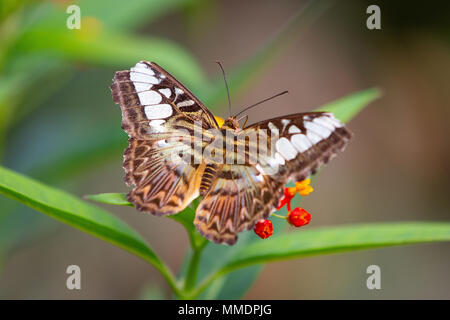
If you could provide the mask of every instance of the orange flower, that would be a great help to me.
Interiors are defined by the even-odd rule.
[[[296,183],[296,187],[295,188],[298,193],[302,196],[305,196],[310,194],[314,190],[312,186],[310,186],[311,180],[312,179],[307,179]]]
[[[260,238],[265,239],[273,235],[273,225],[271,221],[269,220],[260,220],[255,224],[254,231]]]
[[[287,218],[288,223],[296,227],[300,227],[305,225],[309,223],[311,219],[311,215],[305,210],[302,208],[298,208],[298,207],[288,213]]]
[[[297,192],[302,196],[305,196],[309,194],[313,191],[313,189],[310,185],[311,180],[309,178],[302,181],[298,182],[297,182],[295,187],[284,188],[284,194],[282,198],[280,200],[277,210],[281,209],[286,203],[288,211],[288,212],[291,211],[291,201]]]

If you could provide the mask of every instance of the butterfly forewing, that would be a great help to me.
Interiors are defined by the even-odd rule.
[[[268,142],[270,149],[268,153],[258,152],[258,167],[261,172],[268,174],[277,179],[287,179],[285,182],[290,180],[299,181],[304,179],[310,175],[315,173],[320,165],[325,164],[339,152],[343,150],[350,139],[351,135],[347,128],[330,113],[322,112],[311,112],[307,113],[295,114],[272,119],[256,123],[243,130],[243,134],[249,131],[264,131],[268,133]]]
[[[122,128],[132,137],[139,137],[159,139],[163,134],[164,129],[176,128],[179,123],[180,119],[189,122],[189,129],[195,121],[201,122],[201,126],[206,129],[218,127],[213,116],[194,95],[166,71],[154,63],[142,61],[129,70],[117,72],[114,78],[114,82],[111,87],[114,101],[122,106]]]
[[[135,186],[129,194],[128,198],[138,209],[158,215],[177,213],[187,206],[199,193],[199,187],[203,166],[193,161],[195,150],[192,137],[196,123],[205,129],[218,127],[211,113],[180,83],[174,79],[171,75],[155,64],[142,61],[129,70],[116,72],[111,88],[114,101],[121,105],[122,115],[122,128],[130,135],[129,145],[124,154],[125,181]]]

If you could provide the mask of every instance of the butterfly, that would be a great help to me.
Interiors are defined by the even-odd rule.
[[[319,166],[326,163],[345,147],[352,135],[348,129],[329,112],[311,112],[294,114],[263,121],[241,128],[236,117],[231,116],[220,126],[211,112],[187,88],[161,67],[153,62],[141,61],[129,70],[116,72],[111,89],[114,102],[120,105],[122,114],[122,127],[129,136],[129,144],[124,153],[125,182],[133,187],[127,198],[139,210],[159,216],[175,214],[183,210],[197,197],[202,197],[196,210],[194,224],[202,236],[217,243],[234,244],[237,240],[237,233],[252,229],[257,221],[267,218],[276,208],[283,193],[283,186],[291,180],[300,181],[315,173]],[[262,152],[256,157],[251,157],[250,148],[257,151],[266,147],[271,152]],[[201,128],[203,138],[195,140],[196,128]],[[225,156],[233,158],[233,162],[221,161]],[[212,156],[203,156],[208,148]],[[258,139],[241,139],[256,135]],[[225,137],[218,144],[220,134]],[[214,156],[222,152],[218,158]]]

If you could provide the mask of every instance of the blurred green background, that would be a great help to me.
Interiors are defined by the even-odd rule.
[[[292,22],[292,17],[307,5],[306,1],[281,0],[215,1],[200,0],[132,1],[0,1],[0,152],[2,165],[79,195],[106,192],[127,192],[123,182],[122,155],[127,138],[120,126],[120,108],[113,104],[109,88],[115,71],[128,68],[140,60],[156,61],[189,87],[219,116],[227,117],[224,85],[215,61],[221,60],[229,74],[234,111],[285,89],[291,93],[249,112],[250,123],[288,113],[307,111],[352,92],[375,86],[382,88],[384,95],[348,125],[356,135],[346,151],[332,162],[315,181],[315,192],[301,204],[313,215],[311,226],[406,220],[449,220],[450,154],[449,142],[450,96],[450,9],[447,3],[437,1],[432,5],[387,1],[320,1]],[[43,299],[126,299],[170,297],[165,283],[156,271],[138,258],[1,196],[0,201],[0,299]],[[245,298],[252,299],[393,299],[450,299],[448,244],[427,244],[416,246],[389,248],[273,263],[267,266]],[[188,245],[187,237],[182,227],[173,221],[139,213],[133,208],[108,208],[141,233],[175,271],[180,268]],[[366,287],[366,267],[372,264],[380,265],[382,272],[382,291],[369,291]],[[78,264],[82,271],[82,291],[66,290],[66,266]],[[366,29],[366,6],[375,3],[381,7],[382,30]],[[68,30],[66,7],[75,3],[81,7],[81,30]]]

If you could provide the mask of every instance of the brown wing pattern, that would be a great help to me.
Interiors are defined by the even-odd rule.
[[[195,183],[201,178],[202,166],[193,163],[194,152],[192,136],[195,124],[198,120],[203,128],[218,128],[211,113],[180,83],[174,79],[171,75],[155,64],[142,61],[129,70],[116,72],[111,88],[114,101],[120,105],[122,112],[122,127],[130,136],[129,145],[124,154],[125,181],[135,186],[128,196],[129,200],[139,209],[156,215],[177,213],[187,206],[191,200],[198,196],[199,183]]]
[[[231,245],[237,241],[237,234],[242,231],[252,229],[257,221],[268,217],[274,207],[276,207],[282,192],[282,183],[274,179],[267,175],[263,175],[257,170],[255,166],[243,165],[223,165],[216,178],[198,206],[194,223],[198,231],[207,238],[217,243],[225,243]]]
[[[351,132],[338,120],[331,113],[323,112],[310,112],[285,116],[264,121],[254,124],[243,130],[243,135],[247,131],[258,130],[256,131],[266,130],[269,136],[268,140],[271,145],[271,152],[268,152],[266,157],[263,152],[258,159],[258,164],[262,167],[262,171],[269,168],[270,175],[274,178],[283,180],[284,184],[291,180],[295,181],[299,181],[304,179],[310,175],[315,173],[320,166],[326,164],[340,152],[344,150],[346,145],[352,136]]]
[[[243,130],[241,134],[245,135],[254,131],[260,133],[265,129],[268,144],[274,148],[267,147],[268,152],[261,152],[258,144],[258,157],[256,165],[225,165],[218,172],[215,181],[204,197],[197,210],[195,222],[197,229],[206,237],[218,243],[233,244],[237,239],[236,234],[246,229],[252,229],[257,221],[268,217],[276,208],[283,193],[283,186],[290,180],[299,181],[304,179],[315,172],[321,165],[326,163],[344,148],[352,134],[330,113],[312,112],[281,117],[257,123]]]
[[[199,189],[200,181],[203,169],[203,165],[193,164],[178,155],[191,153],[190,146],[175,140],[158,141],[140,140],[129,138],[129,145],[124,154],[124,168],[126,173],[125,180],[129,185],[136,185],[128,195],[128,200],[133,203],[138,210],[142,211],[149,212],[155,215],[174,214],[182,210],[194,199],[199,196]]]
[[[120,105],[122,112],[122,127],[130,137],[145,140],[153,139],[158,140],[173,136],[173,130],[179,128],[192,130],[194,122],[199,121],[203,129],[218,128],[215,118],[206,107],[187,89],[166,71],[154,63],[142,61],[129,70],[116,72],[111,89],[114,102]]]

